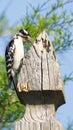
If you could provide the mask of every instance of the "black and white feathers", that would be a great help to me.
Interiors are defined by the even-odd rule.
[[[7,75],[9,80],[13,80],[12,79],[16,74],[17,73],[20,66],[21,60],[23,59],[24,55],[24,48],[23,43],[27,42],[25,41],[30,41],[31,36],[30,35],[28,31],[21,29],[13,38],[9,43],[6,48],[5,54],[6,64]]]

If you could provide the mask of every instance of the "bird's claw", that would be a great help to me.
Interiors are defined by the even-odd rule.
[[[25,84],[26,85],[21,85],[21,84],[20,82],[17,86],[18,91],[20,92],[24,91],[25,92],[29,92],[30,89],[28,83],[28,79]]]

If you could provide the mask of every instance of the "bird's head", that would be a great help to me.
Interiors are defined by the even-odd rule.
[[[23,29],[19,30],[19,32],[17,34],[17,36],[20,36],[22,38],[23,42],[27,42],[27,41],[31,42],[31,37],[30,33],[26,30],[24,29]]]

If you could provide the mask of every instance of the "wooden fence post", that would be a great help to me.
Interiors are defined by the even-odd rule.
[[[18,92],[19,98],[22,104],[26,105],[26,111],[24,116],[21,120],[16,122],[15,125],[15,130],[63,130],[63,128],[60,122],[56,120],[55,115],[55,113],[58,107],[65,103],[65,99],[63,83],[61,75],[59,66],[53,47],[49,38],[45,31],[43,31],[38,37],[28,52],[25,58],[24,57],[23,65],[21,69],[21,71],[19,75],[18,86],[18,88],[20,92]]]

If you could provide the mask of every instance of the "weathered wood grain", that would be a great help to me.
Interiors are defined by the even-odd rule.
[[[56,90],[60,89],[58,90],[63,90],[63,83],[61,74],[58,62],[56,58],[54,50],[52,44],[47,35],[44,31],[43,33],[41,33],[37,39],[37,44],[35,41],[33,45],[28,52],[26,56],[26,58],[24,58],[24,65],[22,67],[19,78],[19,83],[21,83],[25,84],[26,80],[29,80],[29,84],[31,92],[33,90]],[[43,47],[43,42],[45,42],[45,47]],[[43,41],[42,39],[43,37]],[[45,38],[47,39],[44,39]],[[48,44],[50,45],[47,45]]]
[[[65,103],[65,99],[63,82],[61,74],[59,65],[55,54],[54,49],[50,40],[48,36],[45,31],[41,33],[33,44],[28,52],[24,58],[22,67],[19,75],[18,84],[21,84],[22,88],[22,92],[18,92],[18,96],[22,104],[26,105],[26,112],[24,116],[21,120],[16,122],[15,129],[16,130],[63,130],[63,128],[61,124],[57,121],[55,117],[55,113],[58,107]],[[27,80],[30,90],[27,92],[24,91],[24,85],[25,87]]]
[[[60,125],[60,121],[59,123],[55,118],[55,110],[54,105],[35,105],[37,106],[31,105],[26,105],[26,112],[23,118],[18,122],[16,122],[16,125],[15,130],[63,130],[63,128],[61,124]]]

